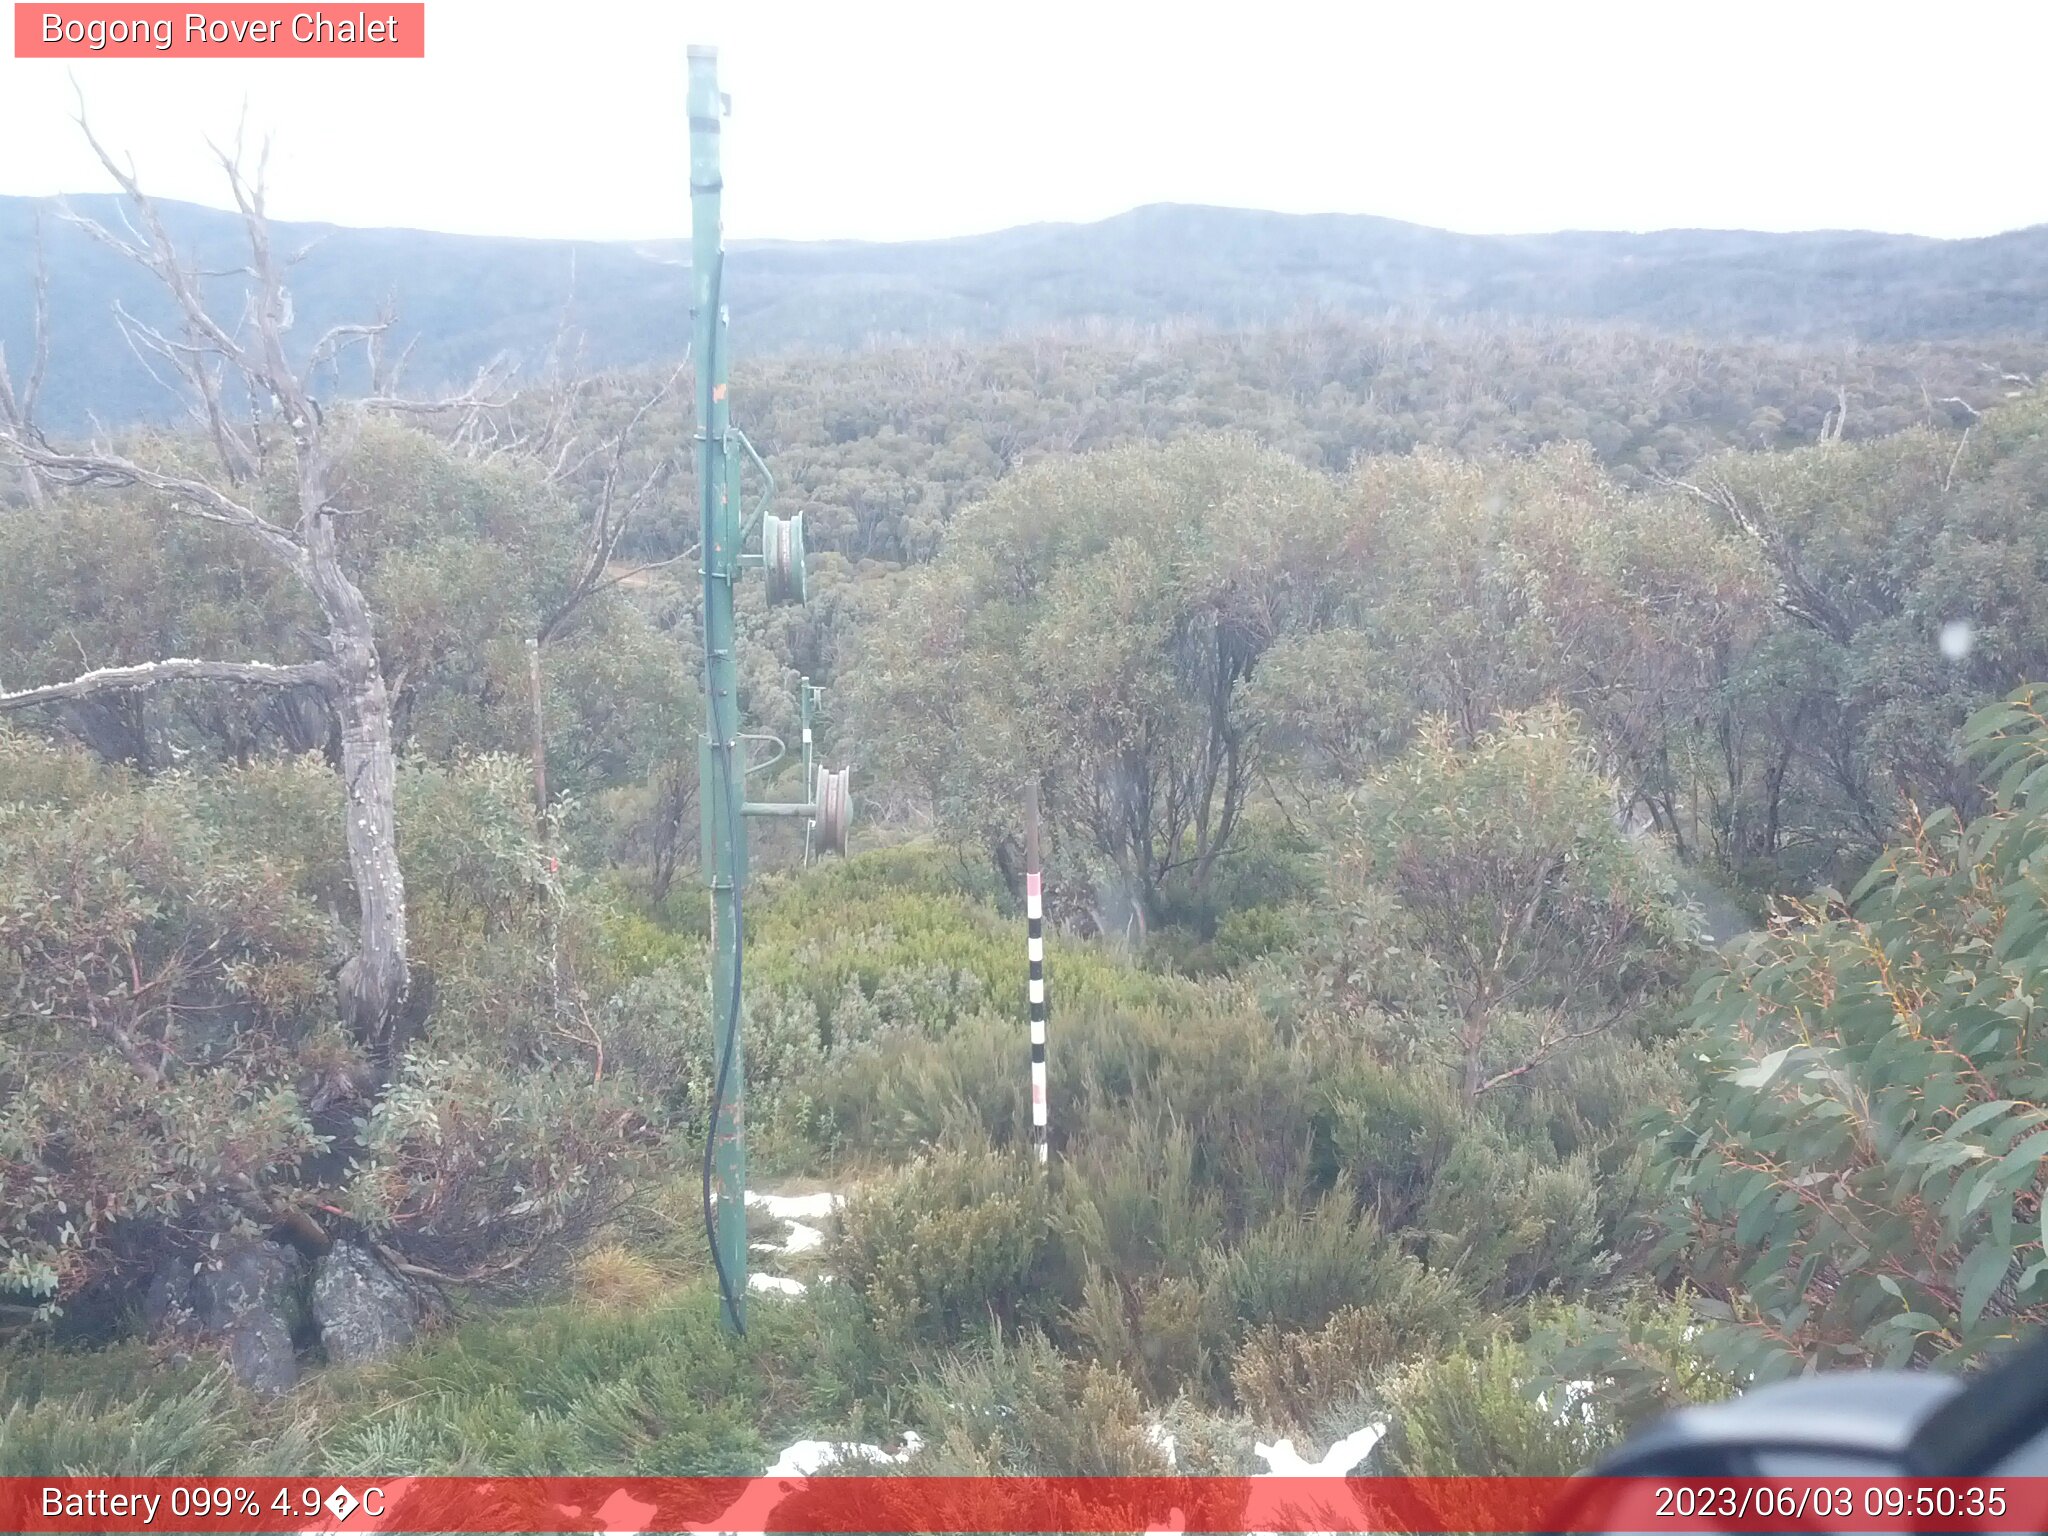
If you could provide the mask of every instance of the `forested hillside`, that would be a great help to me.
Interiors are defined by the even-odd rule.
[[[322,370],[358,341],[258,269],[245,329],[206,329],[204,295],[179,300],[209,363],[267,402],[251,424],[195,371],[191,421],[72,432],[54,382],[39,431],[16,346],[0,418],[0,1471],[759,1473],[794,1438],[871,1441],[933,1473],[1255,1472],[1377,1424],[1376,1471],[1573,1472],[1654,1410],[1819,1365],[1980,1363],[2048,1314],[2040,1152],[2048,1085],[2031,1030],[2047,971],[2038,856],[2048,832],[2048,344],[1965,336],[1990,287],[1936,273],[1951,247],[1802,236],[1877,276],[1830,290],[1889,316],[1899,341],[1711,340],[1545,319],[1303,317],[1231,330],[1177,324],[741,358],[734,409],[813,548],[809,602],[771,609],[751,574],[741,588],[742,702],[749,730],[795,740],[797,677],[825,684],[824,759],[854,767],[855,856],[807,864],[800,833],[757,831],[746,907],[746,1111],[758,1183],[806,1202],[757,1209],[762,1279],[743,1340],[718,1332],[699,1177],[712,1067],[696,797],[700,680],[688,372],[621,366],[508,393],[431,401]],[[1044,808],[1053,1159],[1029,1156],[1020,810],[1030,782]],[[1650,245],[1703,326],[1771,241],[1701,235]],[[793,765],[764,747],[749,797],[795,794]],[[480,338],[452,310],[435,340],[452,367]],[[1197,305],[1225,240],[1177,267]],[[1781,301],[1746,278],[1741,330]],[[754,251],[758,319],[778,253]],[[1137,292],[1145,266],[1087,263]]]
[[[855,349],[879,340],[984,339],[1101,326],[1142,329],[1178,323],[1225,330],[1289,323],[1311,314],[1371,319],[1604,322],[1729,338],[1773,338],[1842,349],[1858,343],[2037,337],[2048,332],[2048,233],[2039,228],[1963,242],[1852,232],[1784,235],[1705,231],[1467,236],[1371,217],[1158,205],[1089,225],[1039,225],[950,240],[888,244],[740,242],[730,252],[727,286],[740,355]],[[300,256],[290,275],[296,322],[307,335],[393,307],[416,344],[409,363],[417,388],[456,385],[496,359],[531,379],[679,359],[686,347],[689,295],[686,247],[476,238],[412,231],[278,224],[279,256]],[[51,201],[0,197],[0,344],[18,359],[26,350],[38,231],[45,248],[56,351],[47,387],[46,419],[66,426],[165,417],[173,402],[115,323],[114,301],[147,323],[166,319],[163,297]],[[194,205],[162,203],[164,224],[204,271],[231,272],[242,266],[237,217]],[[80,196],[67,205],[77,216],[121,234],[119,198]],[[565,314],[583,339],[574,357],[560,351]],[[346,394],[364,381],[346,372],[332,387]]]

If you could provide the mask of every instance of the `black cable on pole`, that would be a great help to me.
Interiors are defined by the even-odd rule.
[[[715,1078],[701,1170],[704,1224],[723,1305],[738,1335],[745,1336],[743,1312],[720,1253],[714,1208],[713,1183],[715,1152],[731,1066],[740,1046],[739,1028],[743,950],[743,923],[738,861],[735,857],[732,894],[734,958],[727,1016],[722,1026],[722,1048]],[[729,848],[739,848],[740,829],[734,809],[733,741],[720,743],[722,794]],[[710,567],[710,541],[707,529],[701,556],[705,560],[704,623],[708,659],[711,583],[716,579]],[[712,270],[707,299],[715,318],[722,303],[723,249]],[[699,360],[698,366],[712,369],[712,380],[718,379],[716,350],[721,331],[713,318],[713,356]],[[716,705],[706,681],[707,725],[717,730]],[[709,421],[703,423],[707,448],[700,473],[710,471]],[[712,936],[713,964],[718,964],[715,911]],[[706,488],[699,486],[700,500]]]
[[[723,1028],[723,1048],[715,1080],[701,1169],[704,1224],[723,1305],[741,1338],[745,1336],[744,1318],[720,1253],[713,1202],[713,1177],[716,1142],[732,1060],[739,1047],[739,1022],[744,940],[742,902],[736,879],[733,891],[734,959],[729,1009]],[[725,743],[721,754],[728,836],[732,846],[737,847],[738,826],[732,813],[732,743]],[[714,921],[713,943],[715,964],[716,935]]]

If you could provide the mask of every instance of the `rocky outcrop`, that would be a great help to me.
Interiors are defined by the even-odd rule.
[[[345,1242],[337,1244],[317,1262],[312,1287],[312,1312],[331,1363],[358,1364],[377,1360],[412,1342],[423,1320],[419,1299],[409,1285],[362,1246]]]
[[[304,1315],[305,1261],[294,1249],[271,1240],[244,1242],[200,1258],[171,1260],[156,1272],[145,1298],[145,1318],[152,1336],[186,1336],[224,1349],[237,1378],[254,1390],[275,1395],[291,1388],[300,1376],[293,1336]]]

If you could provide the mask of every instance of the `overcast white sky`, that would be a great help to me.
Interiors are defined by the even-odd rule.
[[[105,187],[68,122],[75,76],[103,138],[132,152],[157,193],[216,203],[203,138],[230,134],[245,97],[253,127],[274,133],[273,210],[282,217],[492,234],[633,239],[686,234],[684,45],[715,42],[734,109],[727,128],[727,232],[733,237],[900,239],[968,233],[1042,220],[1090,220],[1156,200],[1380,214],[1472,232],[1661,227],[1868,228],[1961,237],[2048,221],[2048,178],[2040,175],[2048,4],[1672,0],[1457,3],[1453,0],[1261,0],[1254,4],[1044,0],[724,0],[429,0],[425,61],[0,60],[0,193],[48,194]]]

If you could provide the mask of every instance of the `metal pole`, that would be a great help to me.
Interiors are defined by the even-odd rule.
[[[801,678],[799,688],[802,761],[801,765],[803,798],[815,807],[818,797],[813,765],[813,724],[814,690],[806,675]],[[810,865],[816,828],[815,816],[806,823],[804,857],[805,865]]]
[[[718,87],[716,48],[692,46],[688,50],[694,366],[696,385],[696,461],[700,508],[705,678],[705,727],[700,765],[707,840],[705,867],[712,917],[711,982],[716,1113],[709,1131],[710,1179],[715,1207],[714,1251],[722,1290],[721,1319],[729,1331],[744,1333],[748,1278],[745,1204],[744,1063],[738,1023],[741,951],[740,894],[744,874],[743,769],[739,753],[733,588],[738,574],[737,500],[732,496],[737,470],[726,449],[729,426],[727,316],[723,295],[720,136],[723,101]]]
[[[1034,1146],[1038,1163],[1046,1165],[1049,1157],[1046,1046],[1046,1011],[1044,970],[1042,896],[1039,848],[1039,789],[1035,778],[1026,784],[1025,833],[1028,994],[1031,1049],[1031,1096]]]

